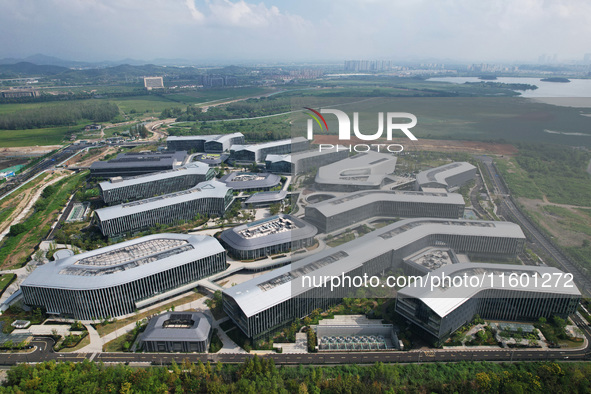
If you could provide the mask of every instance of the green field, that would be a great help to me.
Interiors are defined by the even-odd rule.
[[[361,128],[369,131],[377,129],[377,112],[408,112],[417,116],[419,122],[412,130],[419,140],[416,147],[420,148],[420,139],[442,139],[511,142],[532,142],[591,147],[590,117],[581,116],[581,111],[576,108],[554,106],[517,97],[477,97],[491,92],[490,88],[461,86],[416,80],[384,79],[377,81],[360,81],[342,80],[321,82],[328,86],[319,90],[308,87],[279,93],[259,102],[251,102],[253,107],[276,104],[276,99],[289,98],[292,110],[301,111],[303,107],[335,107],[348,113],[359,112]],[[273,90],[260,87],[230,88],[181,91],[169,94],[153,93],[145,95],[106,99],[118,105],[122,112],[136,119],[147,115],[158,116],[162,110],[169,108],[185,108],[191,105],[229,99],[248,97],[270,92]],[[27,145],[39,145],[60,143],[65,130],[60,128],[49,128],[32,131],[14,132],[0,140],[0,147]],[[0,104],[0,114],[39,106],[68,105],[69,102],[49,102],[36,104]],[[307,116],[302,111],[290,115],[292,135],[302,135],[305,131]],[[337,131],[336,118],[329,114],[326,119],[330,133]],[[453,94],[472,97],[444,97]],[[394,136],[405,139],[401,132]]]
[[[63,143],[63,139],[66,133],[70,130],[79,130],[81,126],[60,126],[60,127],[20,130],[0,130],[0,148],[28,146],[58,145]]]
[[[566,204],[591,207],[591,176],[585,171],[591,156],[588,152],[578,149],[547,144],[518,144],[519,154],[512,158],[500,158],[495,161],[498,168],[514,196],[535,199],[542,199],[544,195],[551,203]]]

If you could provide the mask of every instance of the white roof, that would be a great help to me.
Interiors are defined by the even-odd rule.
[[[308,206],[307,209],[315,209],[327,217],[344,212],[359,208],[372,203],[382,201],[403,202],[407,202],[423,204],[446,204],[465,205],[462,195],[455,193],[434,193],[411,191],[368,190],[351,193],[341,197],[337,197],[314,204]]]
[[[525,239],[525,235],[516,223],[506,222],[422,218],[402,220],[374,231],[357,239],[334,248],[326,249],[314,255],[224,290],[225,294],[233,298],[247,316],[252,316],[258,313],[306,291],[310,288],[303,285],[301,271],[311,276],[320,277],[334,275],[338,276],[363,265],[366,261],[384,254],[391,250],[397,250],[416,241],[433,234],[449,234],[469,236],[506,237]]]
[[[239,151],[246,150],[254,152],[258,151],[262,149],[274,147],[278,146],[289,145],[295,143],[307,141],[307,139],[303,137],[297,137],[293,138],[256,144],[240,145],[236,144],[231,146],[231,151]]]
[[[417,184],[437,183],[443,185],[447,185],[447,178],[469,171],[475,170],[477,168],[468,162],[454,162],[448,164],[426,170],[417,174],[416,180]]]
[[[291,163],[292,161],[292,155],[290,154],[282,154],[284,155],[276,154],[269,154],[268,156],[267,154],[265,161],[268,162],[274,163],[283,161]]]
[[[183,191],[172,193],[128,203],[97,209],[95,212],[99,219],[103,221],[146,211],[197,199],[212,197],[219,198],[224,198],[230,188],[218,181],[210,180],[198,184],[193,188]]]
[[[119,181],[114,182],[110,181],[105,181],[98,184],[102,190],[109,190],[146,183],[154,181],[193,174],[200,175],[205,175],[210,169],[209,165],[199,162],[194,162],[175,169],[136,176],[126,177]]]
[[[54,261],[38,267],[23,281],[22,286],[42,287],[63,289],[84,290],[103,288],[123,284],[183,265],[196,260],[224,252],[223,248],[215,238],[208,236],[166,233],[162,234],[151,235],[124,242]]]
[[[567,283],[567,279],[562,271],[553,267],[542,267],[505,264],[475,263],[462,263],[441,267],[424,276],[425,280],[421,281],[418,280],[398,292],[398,297],[419,299],[439,316],[444,317],[470,299],[489,289],[507,290],[509,298],[512,291],[517,297],[524,292],[545,293],[580,296],[581,294],[574,282]],[[437,287],[431,288],[432,280],[428,277],[464,277],[465,274],[469,278],[473,276],[478,278],[478,283],[469,279],[458,287]],[[518,282],[509,282],[510,274],[517,278]],[[548,286],[547,278],[552,278],[552,286]],[[554,286],[557,279],[561,279],[558,286]],[[528,279],[522,278],[522,274],[526,275]]]
[[[322,184],[345,185],[366,185],[374,187],[379,187],[386,176],[394,172],[396,164],[397,157],[392,154],[381,153],[370,151],[365,153],[361,153],[319,168],[315,180],[316,183]]]
[[[235,137],[243,137],[243,134],[238,132],[239,133],[225,134],[203,135],[181,136],[168,136],[166,141],[199,141],[201,140],[205,142],[210,141],[217,141],[221,142],[229,140]]]
[[[319,149],[297,152],[289,154],[273,154],[267,155],[265,160],[273,163],[282,161],[295,163],[299,160],[311,157],[321,156],[330,153],[334,153],[339,151],[344,152],[345,148],[341,146],[339,150],[335,147],[328,149],[324,149],[321,151],[317,150]]]

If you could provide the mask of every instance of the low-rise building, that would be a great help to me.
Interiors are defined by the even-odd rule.
[[[273,191],[259,192],[252,195],[247,199],[244,203],[247,208],[256,208],[267,207],[273,204],[279,203],[284,200],[287,196],[287,191],[283,190]]]
[[[419,217],[431,217],[457,219],[463,216],[465,204],[462,195],[451,193],[431,193],[411,191],[399,191],[370,190],[354,192],[341,197],[337,197],[314,204],[305,207],[305,217],[307,221],[313,224],[322,232],[329,233],[361,222],[374,217],[402,218]]]
[[[268,171],[278,173],[290,173],[295,175],[305,173],[340,160],[347,158],[349,153],[347,150],[343,149],[331,148],[333,149],[313,150],[282,155],[272,154],[267,156],[265,160],[266,167]]]
[[[147,306],[195,288],[197,281],[226,269],[226,252],[215,238],[201,235],[168,234],[164,233],[139,238],[56,260],[38,267],[28,275],[21,285],[25,305],[43,308],[50,315],[83,320],[94,320],[125,315]]]
[[[302,137],[295,137],[297,138],[247,145],[233,145],[230,150],[231,154],[229,160],[233,162],[253,163],[254,162],[264,162],[267,156],[271,154],[286,154],[308,150],[309,148],[309,141]]]
[[[222,216],[233,200],[233,191],[221,182],[210,180],[212,181],[203,182],[192,188],[187,190],[99,209],[94,212],[99,227],[103,235],[110,237],[147,229],[158,224],[170,224],[193,219],[198,215],[215,215]]]
[[[156,172],[171,170],[176,168],[182,166],[187,158],[187,151],[177,151],[175,152],[151,152],[129,153],[121,153],[114,159],[107,161],[97,161],[92,163],[90,167],[90,173],[92,177],[98,177],[107,178],[120,176],[125,177],[141,175]]]
[[[244,144],[244,135],[241,133],[233,133],[229,134],[204,135],[186,136],[168,136],[166,141],[168,150],[182,150],[198,152],[216,153],[220,153],[228,151],[232,145],[237,145]]]
[[[186,312],[168,312],[151,318],[145,330],[141,335],[141,345],[145,351],[152,352],[198,352],[203,353],[208,352],[212,332],[212,328],[210,318],[202,312]]]
[[[281,183],[281,177],[275,174],[264,173],[236,172],[232,172],[223,176],[219,181],[237,191],[268,191],[280,185]]]
[[[215,177],[215,170],[204,163],[195,162],[172,170],[147,174],[131,177],[115,177],[107,181],[99,183],[100,196],[106,204],[111,205],[143,199],[184,190],[194,187],[199,183],[210,180]]]
[[[445,246],[459,253],[464,253],[474,257],[482,257],[498,259],[513,258],[522,251],[526,238],[518,224],[507,222],[422,218],[402,220],[371,232],[354,240],[332,248],[327,248],[315,254],[222,291],[224,311],[247,336],[253,338],[261,337],[299,318],[303,318],[318,308],[326,309],[346,297],[354,297],[359,287],[344,284],[334,286],[330,278],[376,276],[387,270],[404,269],[404,259],[424,248],[432,246]]]
[[[280,214],[274,216],[239,226],[226,230],[221,233],[219,238],[229,254],[240,260],[250,260],[286,252],[297,249],[310,246],[315,243],[314,237],[317,232],[316,228],[308,223],[290,215]]]
[[[381,153],[370,151],[365,153],[361,153],[319,168],[315,179],[316,187],[321,190],[340,191],[349,192],[361,190],[378,189],[388,183],[388,176],[394,172],[397,159],[393,154]]]
[[[477,170],[476,167],[469,163],[465,162],[454,162],[449,164],[444,165],[423,171],[417,174],[415,186],[415,190],[423,190],[426,188],[443,188],[449,191],[453,191],[456,190],[474,178]]]
[[[396,311],[415,326],[435,340],[445,339],[463,325],[470,322],[477,313],[481,318],[508,321],[536,321],[541,317],[549,318],[556,315],[565,318],[576,311],[581,295],[576,285],[561,271],[553,267],[542,267],[501,264],[463,263],[441,267],[429,273],[431,277],[450,278],[433,287],[433,281],[418,279],[412,284],[397,292]],[[551,278],[555,278],[552,286],[544,286]]]

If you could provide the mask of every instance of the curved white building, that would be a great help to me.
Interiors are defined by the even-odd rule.
[[[393,173],[396,167],[397,157],[392,154],[381,153],[370,151],[365,153],[361,153],[319,168],[315,179],[316,187],[321,190],[325,190],[349,192],[361,190],[378,189],[386,183],[388,175]]]
[[[129,232],[134,232],[150,228],[158,224],[169,224],[192,219],[198,214],[205,215],[222,215],[233,200],[232,189],[220,182],[211,180],[212,181],[203,182],[192,188],[187,190],[119,205],[98,209],[95,212],[99,227],[103,235],[110,237],[120,235]]]
[[[456,190],[474,178],[476,174],[476,167],[469,163],[465,162],[455,162],[437,167],[418,173],[416,179],[415,190],[421,190],[425,188],[443,188],[449,191]]]
[[[536,321],[541,317],[549,318],[555,315],[565,318],[576,311],[581,294],[576,285],[561,271],[553,267],[545,267],[499,264],[464,263],[450,265],[434,270],[428,274],[432,277],[448,277],[451,284],[445,283],[440,286],[432,287],[432,281],[415,281],[416,286],[408,286],[398,292],[396,307],[397,312],[429,335],[439,340],[447,337],[463,325],[473,320],[475,314],[486,319],[517,321]],[[476,279],[463,280],[472,277]]]
[[[223,291],[224,310],[246,335],[253,338],[259,337],[294,320],[308,315],[315,309],[328,307],[338,300],[352,295],[349,288],[340,287],[331,291],[330,287],[311,287],[304,277],[308,278],[314,283],[324,282],[326,277],[346,275],[374,275],[389,269],[402,268],[404,259],[422,249],[432,246],[446,246],[459,253],[466,253],[473,256],[488,256],[496,258],[514,258],[523,248],[526,238],[518,224],[503,222],[420,218],[403,220],[384,227],[337,247],[323,250],[314,255],[237,285]]]
[[[314,237],[317,233],[317,229],[308,223],[290,215],[281,214],[231,228],[222,232],[219,237],[221,243],[227,250],[229,254],[239,259],[244,260],[255,259],[275,254],[289,252],[289,251],[313,245],[315,241]]]
[[[367,190],[351,193],[341,197],[337,197],[314,204],[305,207],[305,219],[316,226],[322,232],[329,233],[346,227],[358,224],[365,220],[376,217],[388,217],[392,218],[401,217],[407,218],[414,217],[431,217],[457,219],[463,217],[465,202],[461,194],[406,191]]]
[[[188,189],[202,182],[210,180],[215,177],[215,170],[204,163],[195,162],[172,170],[124,178],[118,177],[112,178],[108,181],[99,183],[100,196],[106,204],[111,205],[142,199],[175,192]]]
[[[195,287],[198,280],[222,271],[226,268],[226,252],[214,237],[195,235],[171,234],[167,233],[143,237],[50,262],[35,269],[21,284],[25,305],[45,308],[48,314],[83,320],[97,319],[120,316],[131,313],[138,309]]]

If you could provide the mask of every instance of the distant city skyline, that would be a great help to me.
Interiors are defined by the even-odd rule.
[[[567,0],[551,2],[540,0],[475,2],[467,0],[428,0],[416,2],[381,0],[304,0],[296,2],[228,0],[72,0],[22,1],[0,0],[0,58],[22,58],[38,53],[76,61],[119,61],[126,58],[151,61],[155,59],[185,59],[193,63],[316,62],[338,63],[348,60],[375,60],[440,62],[539,63],[582,62],[589,59],[590,47],[585,47],[585,37],[591,36],[591,26],[588,22],[591,4],[583,0]]]

